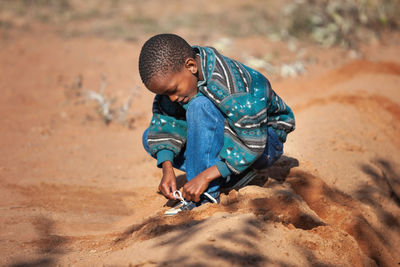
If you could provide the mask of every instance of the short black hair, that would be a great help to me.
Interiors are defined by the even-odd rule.
[[[139,56],[139,71],[142,82],[146,85],[155,74],[166,74],[171,71],[180,71],[183,66],[186,59],[190,57],[194,59],[195,53],[191,46],[182,38],[174,34],[160,34],[152,37],[144,43]]]

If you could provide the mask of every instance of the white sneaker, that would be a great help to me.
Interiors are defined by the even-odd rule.
[[[179,192],[178,190],[174,192],[174,197],[181,200],[181,202],[176,205],[172,208],[168,210],[163,214],[167,216],[172,216],[182,211],[188,210],[192,210],[194,208],[206,203],[219,203],[219,197],[216,199],[206,192],[202,194],[207,197],[206,198],[202,197],[202,199],[198,202],[188,201],[184,200],[182,196],[180,190]]]
[[[180,212],[186,210],[191,210],[196,207],[196,203],[191,201],[182,201],[176,205],[172,208],[168,210],[163,214],[167,216],[171,216],[175,215]]]

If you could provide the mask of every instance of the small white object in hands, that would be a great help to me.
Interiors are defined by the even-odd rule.
[[[180,200],[180,203],[179,203],[172,208],[168,210],[163,214],[169,216],[175,215],[180,212],[184,210],[188,210],[192,208],[189,208],[190,204],[194,204],[192,202],[188,203],[182,196],[182,193],[178,190],[174,191],[173,194],[174,198]]]
[[[182,196],[182,194],[179,190],[175,190],[173,193],[173,197],[174,195],[175,199],[179,199],[183,204],[186,203],[186,202]]]
[[[182,193],[178,190],[177,190],[173,192],[173,197],[174,195],[175,199],[179,199],[181,201],[177,205],[170,209],[165,212],[164,215],[170,216],[175,215],[180,212],[186,210],[191,210],[196,207],[196,203],[191,201],[187,201],[182,197]],[[218,203],[216,199],[206,192],[202,193],[211,200],[211,203]]]

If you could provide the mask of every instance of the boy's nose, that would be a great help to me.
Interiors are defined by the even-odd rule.
[[[178,98],[178,96],[174,95],[169,95],[170,100],[173,102],[175,102]]]

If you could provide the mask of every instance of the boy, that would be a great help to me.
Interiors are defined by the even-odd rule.
[[[176,179],[173,167],[177,168],[186,172],[187,183],[183,186],[182,195],[186,200],[178,207],[173,212],[192,208],[208,202],[219,202],[220,189],[224,187],[243,187],[256,175],[254,169],[262,169],[271,165],[283,154],[283,147],[287,134],[295,129],[295,122],[293,112],[272,89],[268,80],[258,72],[234,60],[223,56],[211,47],[190,46],[185,40],[175,34],[161,34],[152,37],[143,45],[139,58],[139,70],[142,81],[148,90],[156,94],[153,105],[153,115],[150,126],[143,134],[143,144],[147,152],[157,160],[157,166],[162,168],[162,177],[159,187],[160,192],[168,199],[176,199]]]

